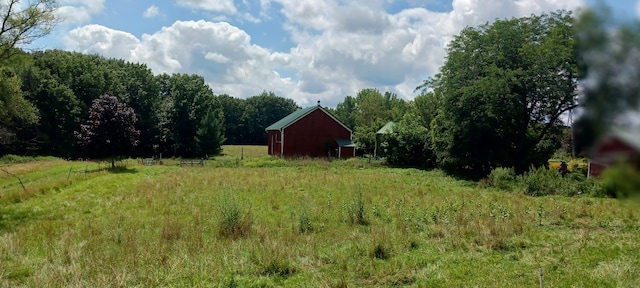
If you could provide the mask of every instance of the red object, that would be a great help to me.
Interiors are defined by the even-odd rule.
[[[332,157],[347,158],[355,156],[355,145],[351,142],[352,138],[352,131],[346,126],[319,105],[296,111],[270,126],[265,129],[268,134],[268,155],[291,157],[302,157],[306,156],[315,157]]]
[[[598,177],[605,171],[607,167],[619,161],[625,161],[632,162],[635,160],[640,159],[640,149],[638,141],[639,134],[635,133],[621,132],[611,133],[600,139],[596,144],[591,151],[591,159],[589,162],[589,177]]]

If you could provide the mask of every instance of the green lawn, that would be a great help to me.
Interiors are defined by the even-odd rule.
[[[207,161],[205,167],[181,167],[177,165],[143,166],[134,161],[116,171],[104,170],[105,164],[51,160],[1,166],[24,181],[25,192],[16,178],[0,170],[0,287],[111,287],[115,286],[232,287],[352,287],[375,286],[453,287],[539,287],[539,270],[543,271],[544,287],[640,287],[640,209],[613,199],[553,196],[536,198],[489,189],[478,189],[476,183],[457,180],[437,171],[385,168],[356,159],[330,162],[306,159],[289,162],[266,157],[266,147],[246,147],[244,160],[238,160],[238,148],[226,146],[223,157]]]

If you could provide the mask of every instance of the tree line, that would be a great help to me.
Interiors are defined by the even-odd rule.
[[[103,157],[118,154],[136,156],[148,156],[162,154],[167,156],[198,157],[218,154],[221,144],[266,144],[265,127],[299,108],[293,100],[280,97],[269,91],[243,100],[226,95],[215,95],[200,75],[166,74],[155,75],[143,64],[60,50],[50,50],[30,53],[16,52],[9,63],[2,66],[0,76],[0,90],[2,109],[0,116],[0,154],[34,154],[64,157]],[[96,121],[101,106],[95,106],[95,101],[106,95],[112,96],[133,111],[129,118],[135,131],[135,141],[127,141],[134,144],[111,151],[116,145],[101,145],[108,142],[113,144],[114,139],[105,139],[98,141],[88,141],[87,134],[114,134],[113,127],[106,126],[102,128],[87,125],[87,121]],[[115,102],[102,99],[105,107],[115,107]],[[81,144],[102,143],[98,146]],[[104,130],[90,131],[91,127]]]
[[[431,168],[438,167],[453,173],[471,176],[484,176],[497,167],[510,167],[520,174],[533,167],[545,166],[554,153],[561,149],[574,156],[587,155],[589,147],[602,135],[613,129],[637,127],[640,111],[639,59],[640,47],[640,26],[637,21],[632,24],[616,22],[607,7],[601,6],[595,9],[586,10],[576,18],[571,12],[561,11],[526,17],[500,20],[475,27],[466,27],[448,43],[446,61],[436,75],[426,80],[415,89],[421,94],[407,103],[390,95],[367,89],[360,91],[356,97],[347,96],[335,109],[335,115],[354,127],[357,142],[363,147],[371,147],[377,130],[389,120],[396,121],[393,133],[383,137],[382,149],[389,163],[395,165]],[[575,114],[577,119],[575,123],[571,121]]]

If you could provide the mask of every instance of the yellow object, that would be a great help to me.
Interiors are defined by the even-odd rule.
[[[572,171],[576,169],[585,169],[585,171],[588,167],[588,160],[584,158],[577,158],[579,159],[574,159],[570,160],[567,162],[569,171]],[[549,160],[548,165],[549,169],[555,170],[559,170],[562,161],[554,160]]]

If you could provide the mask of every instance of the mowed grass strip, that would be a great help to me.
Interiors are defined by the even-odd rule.
[[[539,286],[539,269],[543,270],[546,287],[578,286],[583,287],[640,286],[640,211],[616,200],[581,197],[570,198],[559,196],[536,198],[486,189],[478,189],[474,183],[456,180],[440,172],[372,167],[357,159],[331,162],[303,159],[275,167],[219,167],[135,166],[127,173],[106,173],[85,181],[74,182],[57,193],[46,193],[19,203],[7,203],[2,211],[27,215],[23,220],[4,228],[0,234],[0,286],[90,286],[94,287],[135,286],[343,287],[381,286],[450,287],[471,286],[494,287]],[[220,233],[226,226],[244,230],[237,234]]]

